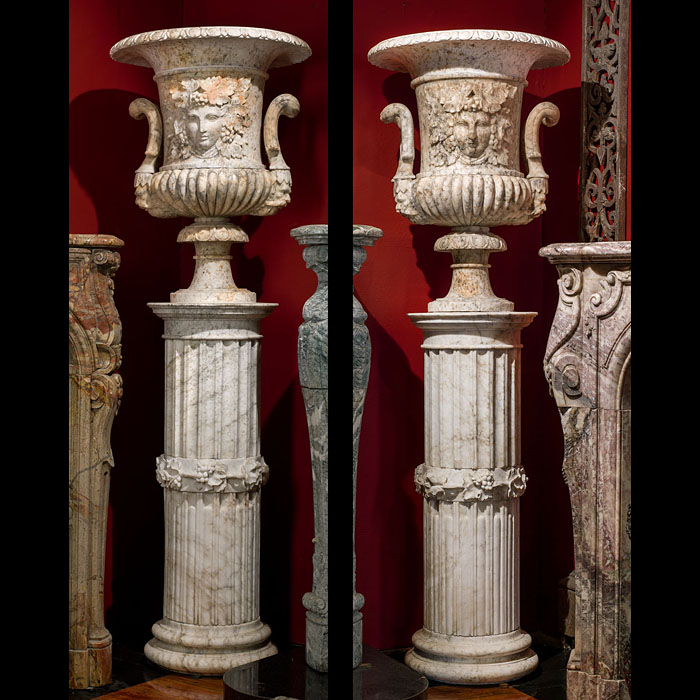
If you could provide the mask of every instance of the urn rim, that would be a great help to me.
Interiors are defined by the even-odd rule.
[[[271,48],[276,46],[280,51],[271,61],[267,68],[275,68],[299,63],[307,59],[313,53],[308,44],[295,35],[281,31],[255,27],[227,26],[210,26],[184,27],[150,31],[132,35],[121,40],[110,49],[110,57],[115,61],[147,67],[153,67],[143,52],[144,47],[151,47],[172,42],[200,42],[204,40],[254,41],[269,42]]]
[[[570,51],[561,43],[543,36],[520,31],[492,29],[461,29],[423,32],[399,36],[384,40],[370,49],[367,56],[369,62],[379,67],[400,72],[407,72],[414,78],[420,75],[426,70],[435,70],[436,66],[423,68],[421,64],[436,62],[427,60],[426,49],[434,51],[437,46],[464,46],[462,67],[469,68],[480,68],[490,60],[485,54],[476,61],[469,55],[468,49],[483,50],[488,46],[516,47],[526,51],[531,60],[530,64],[519,66],[525,70],[523,76],[502,76],[524,78],[529,70],[540,69],[562,65],[570,60]],[[445,69],[451,66],[449,59],[444,59]]]

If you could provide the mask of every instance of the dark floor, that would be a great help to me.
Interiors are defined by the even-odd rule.
[[[113,646],[112,671],[113,680],[109,685],[89,690],[69,690],[68,700],[91,700],[110,693],[170,674],[171,672],[155,665],[148,660],[142,651],[115,642]],[[566,700],[565,684],[566,666],[570,650],[539,644],[533,642],[532,648],[538,655],[540,663],[537,669],[530,675],[508,685],[539,700]],[[388,651],[387,655],[402,661],[406,649]],[[440,682],[430,681],[430,686],[445,685]]]

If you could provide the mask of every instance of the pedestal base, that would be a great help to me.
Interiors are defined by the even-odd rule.
[[[453,684],[472,685],[490,684],[514,680],[522,677],[534,671],[538,664],[538,658],[535,652],[529,648],[531,641],[530,635],[520,630],[505,634],[465,637],[437,634],[423,628],[412,637],[414,648],[407,652],[405,662],[408,666],[431,679]]]
[[[270,628],[259,620],[252,623],[237,625],[215,626],[202,626],[178,623],[168,620],[160,620],[152,628],[155,637],[146,644],[144,651],[147,658],[158,665],[180,673],[203,675],[221,675],[233,667],[250,663],[278,653],[276,647],[269,642]]]
[[[363,654],[362,631],[362,614],[357,611],[355,611],[353,619],[353,651],[352,666],[354,670],[362,661]],[[360,596],[363,604],[364,602],[364,598]]]
[[[306,662],[313,670],[323,673],[328,672],[328,621],[327,616],[318,616],[307,610],[306,619],[306,643],[305,647],[306,651],[305,656]]]
[[[271,642],[263,642],[262,646],[254,647],[237,646],[233,644],[222,649],[202,648],[198,649],[180,644],[172,644],[153,637],[145,646],[144,651],[147,658],[155,664],[176,672],[185,674],[208,675],[220,676],[233,667],[244,665],[277,654],[277,649]]]
[[[567,700],[630,700],[630,693],[624,681],[612,679],[604,679],[599,676],[569,669],[566,676]]]

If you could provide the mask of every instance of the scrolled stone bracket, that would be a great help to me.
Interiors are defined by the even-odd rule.
[[[227,459],[191,459],[161,455],[156,460],[156,477],[162,487],[183,492],[243,493],[258,489],[266,483],[270,471],[262,457]]]
[[[303,595],[302,602],[304,607],[307,611],[314,612],[318,614],[327,614],[328,610],[328,603],[327,599],[312,592],[308,592]]]
[[[417,492],[421,493],[426,499],[435,499],[440,501],[463,502],[506,500],[522,496],[526,487],[527,477],[522,466],[468,469],[443,468],[422,464],[415,469],[414,478]]]

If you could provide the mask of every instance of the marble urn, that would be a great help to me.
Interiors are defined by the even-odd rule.
[[[278,134],[279,116],[295,117],[301,108],[297,99],[288,93],[274,97],[263,116],[263,92],[269,69],[301,62],[312,54],[308,45],[296,36],[275,30],[246,27],[214,26],[158,30],[127,37],[111,48],[110,56],[117,61],[153,68],[158,89],[160,108],[144,97],[132,101],[129,111],[134,119],[148,119],[149,131],[145,157],[134,178],[136,204],[158,218],[188,217],[195,221],[180,232],[178,242],[194,242],[196,266],[192,286],[174,293],[171,300],[196,303],[201,299],[212,300],[212,291],[219,302],[255,302],[255,293],[235,287],[226,255],[232,242],[247,242],[248,234],[229,217],[273,215],[290,202],[291,174],[281,152]],[[269,165],[263,165],[261,154],[261,134]]]
[[[370,63],[392,71],[409,72],[417,103],[421,147],[419,172],[414,174],[414,125],[410,109],[396,102],[385,107],[380,116],[385,123],[395,122],[400,128],[401,137],[398,168],[392,180],[397,211],[414,224],[430,224],[451,227],[451,233],[438,239],[434,250],[452,253],[454,259],[452,288],[445,299],[430,302],[429,310],[512,310],[513,303],[493,296],[485,266],[489,253],[507,249],[504,240],[488,231],[491,226],[524,225],[544,212],[549,179],[543,167],[538,140],[539,125],[554,126],[559,120],[559,110],[553,103],[541,102],[529,113],[522,132],[523,158],[527,166],[527,174],[520,171],[521,147],[520,123],[523,92],[528,71],[567,63],[570,54],[562,44],[547,38],[515,31],[466,29],[420,33],[388,39],[377,44],[367,53]]]

